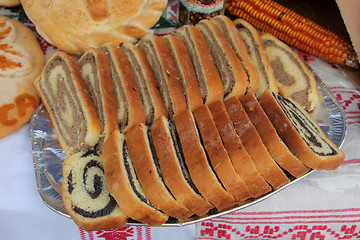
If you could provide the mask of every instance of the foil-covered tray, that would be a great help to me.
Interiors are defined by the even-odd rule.
[[[30,137],[32,144],[32,150],[33,162],[38,192],[42,199],[45,205],[55,212],[63,216],[70,218],[63,204],[61,195],[62,173],[62,164],[67,155],[62,150],[55,134],[53,133],[51,121],[45,107],[42,103],[36,111],[33,116],[30,123]],[[336,99],[326,87],[313,70],[317,82],[317,86],[323,97],[320,107],[312,115],[326,134],[337,146],[341,147],[345,137],[347,126],[344,110]],[[192,218],[185,222],[167,222],[161,226],[182,226],[200,222],[211,218],[220,216],[231,212],[240,210],[264,200],[272,196],[285,188],[302,179],[316,170],[311,170],[305,175],[296,179],[291,179],[291,182],[277,190],[269,193],[264,196],[254,199],[228,210],[220,212],[211,212],[205,216]],[[136,222],[128,222],[128,225],[143,225]]]

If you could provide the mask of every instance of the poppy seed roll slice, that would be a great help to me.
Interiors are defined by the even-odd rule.
[[[109,191],[106,181],[104,171],[104,159],[95,151],[90,149],[69,156],[64,160],[63,169],[62,198],[67,211],[77,225],[87,231],[91,231],[112,228],[119,228],[126,224],[127,218],[126,214],[121,209]]]
[[[139,222],[153,226],[160,226],[168,220],[168,216],[154,207],[147,198],[138,179],[129,153],[126,144],[124,135],[118,131],[114,131],[105,142],[102,149],[104,160],[104,167],[106,180],[111,194],[113,195],[120,207],[128,217]]]

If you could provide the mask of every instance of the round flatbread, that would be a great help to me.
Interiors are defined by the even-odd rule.
[[[108,42],[118,44],[129,41],[133,42],[145,35],[157,22],[161,16],[167,5],[167,0],[134,0],[130,1],[124,0],[74,0],[70,1],[56,0],[21,0],[25,12],[28,17],[36,26],[36,30],[46,41],[70,54],[77,55],[81,55],[90,47],[97,47]]]
[[[39,106],[40,99],[33,86],[34,79],[40,74],[42,69],[45,64],[45,58],[38,41],[33,32],[23,24],[15,20],[0,15],[0,92],[0,139],[12,133],[29,121],[35,110]]]

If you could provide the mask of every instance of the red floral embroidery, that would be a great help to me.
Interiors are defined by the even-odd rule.
[[[130,237],[133,237],[134,235],[134,231],[133,227],[122,227],[124,228],[114,229],[104,230],[100,231],[96,231],[97,237],[99,238],[103,238],[106,240],[127,240],[129,236]]]
[[[310,54],[306,52],[299,50],[298,51],[298,56],[304,60],[305,62],[309,64],[311,62],[315,61],[315,58]]]
[[[346,116],[349,125],[354,124],[360,124],[360,91],[357,89],[341,87],[329,87],[330,91],[332,92],[339,102],[345,111],[346,112]]]
[[[280,239],[303,240],[314,240],[337,239],[347,239],[360,238],[360,233],[357,225],[350,225],[352,226],[343,225],[338,233],[325,225],[316,225],[312,226],[308,225],[297,225],[285,230],[278,225],[270,227],[269,225],[264,226],[254,225],[247,225],[245,228],[245,232],[242,233],[234,227],[230,225],[222,224],[215,225],[210,222],[202,222],[200,226],[207,226],[200,231],[200,237],[197,239],[224,239],[228,240],[235,239]]]

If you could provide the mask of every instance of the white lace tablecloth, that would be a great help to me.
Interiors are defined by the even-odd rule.
[[[0,140],[0,240],[9,240],[32,239],[40,240],[75,239],[137,240],[190,239],[289,239],[293,240],[356,239],[360,239],[360,91],[338,68],[310,55],[299,53],[315,71],[342,105],[346,113],[348,128],[344,144],[341,149],[345,152],[346,158],[342,165],[335,171],[316,171],[302,180],[291,185],[270,198],[240,211],[199,223],[183,227],[143,227],[133,226],[103,231],[86,232],[76,226],[71,219],[66,218],[50,210],[43,202],[37,191],[29,135],[29,123],[14,133]],[[56,49],[40,39],[44,52],[47,56]],[[12,11],[5,9],[0,9],[1,14],[12,15]]]

